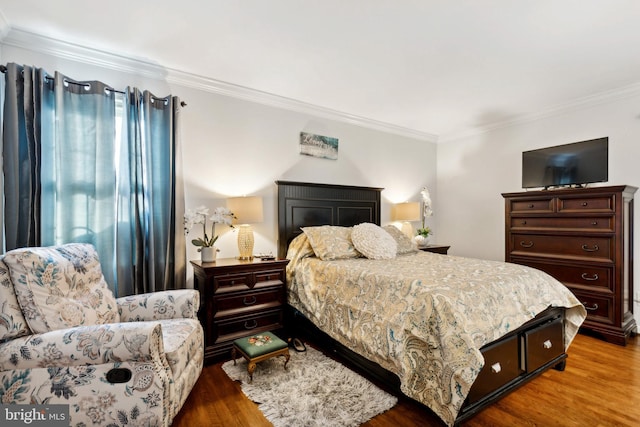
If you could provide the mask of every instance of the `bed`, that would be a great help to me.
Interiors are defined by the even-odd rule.
[[[381,188],[377,188],[278,181],[278,256],[290,258],[287,270],[289,325],[294,335],[311,339],[384,386],[400,392],[428,407],[447,425],[459,424],[509,392],[550,368],[564,369],[567,349],[587,314],[584,307],[564,286],[543,272],[521,265],[436,254],[415,250],[408,239],[388,227],[380,227]]]

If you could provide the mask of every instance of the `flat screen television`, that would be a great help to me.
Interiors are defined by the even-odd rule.
[[[554,187],[582,186],[591,183],[608,181],[608,137],[595,139],[523,152],[522,157],[522,188],[535,188],[542,187],[546,189]]]

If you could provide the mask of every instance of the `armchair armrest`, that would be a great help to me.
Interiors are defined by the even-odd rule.
[[[152,360],[164,360],[163,342],[161,324],[157,322],[138,322],[136,323],[125,323],[84,326],[25,336],[0,344],[0,371],[32,368],[82,366],[127,361],[142,362]]]
[[[121,322],[131,322],[183,318],[189,318],[196,319],[200,303],[200,296],[198,291],[193,289],[181,289],[134,295],[119,298],[116,300],[120,316]]]

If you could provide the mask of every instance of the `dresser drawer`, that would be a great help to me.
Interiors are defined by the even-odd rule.
[[[558,197],[558,212],[562,213],[587,212],[606,212],[613,213],[615,206],[615,195],[605,195],[598,197]]]
[[[562,324],[562,318],[558,318],[525,332],[521,337],[523,344],[525,358],[526,372],[532,372],[557,358],[564,353],[564,340]]]
[[[283,286],[258,291],[222,294],[214,297],[214,317],[218,318],[242,314],[253,311],[260,310],[270,307],[276,307],[281,306],[285,303],[284,299],[285,295]]]
[[[558,262],[546,262],[523,258],[513,258],[511,261],[515,263],[529,266],[544,271],[566,285],[571,288],[581,288],[587,290],[594,290],[604,292],[613,292],[613,267],[603,267],[584,264],[566,264]]]
[[[511,213],[533,213],[550,213],[554,211],[553,198],[545,198],[543,199],[517,200],[510,200],[510,207]]]
[[[613,217],[527,217],[515,218],[511,217],[510,225],[512,230],[543,229],[560,230],[583,231],[595,231],[614,232],[614,222]]]
[[[609,237],[562,236],[540,235],[512,234],[512,240],[511,245],[512,251],[511,255],[519,255],[526,254],[534,256],[539,256],[574,259],[576,258],[591,259],[601,261],[608,261],[612,262],[614,254],[613,247],[613,240]]]
[[[213,322],[214,334],[216,342],[229,341],[263,331],[278,329],[283,326],[283,310],[277,309],[256,313],[251,315],[234,317]]]
[[[575,289],[571,289],[571,290],[579,301],[583,304],[587,312],[587,319],[609,324],[613,324],[614,319],[613,301],[611,298],[605,296],[595,295],[591,293]]]
[[[481,371],[472,386],[467,399],[467,403],[472,403],[505,385],[520,375],[521,371],[519,361],[518,338],[516,335],[502,342],[488,346],[482,349],[485,363]]]

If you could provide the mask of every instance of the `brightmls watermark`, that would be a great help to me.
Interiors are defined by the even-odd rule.
[[[69,405],[59,404],[51,405],[0,405],[0,425],[4,427],[22,427],[26,426],[43,427],[68,427],[70,422],[69,417]]]

